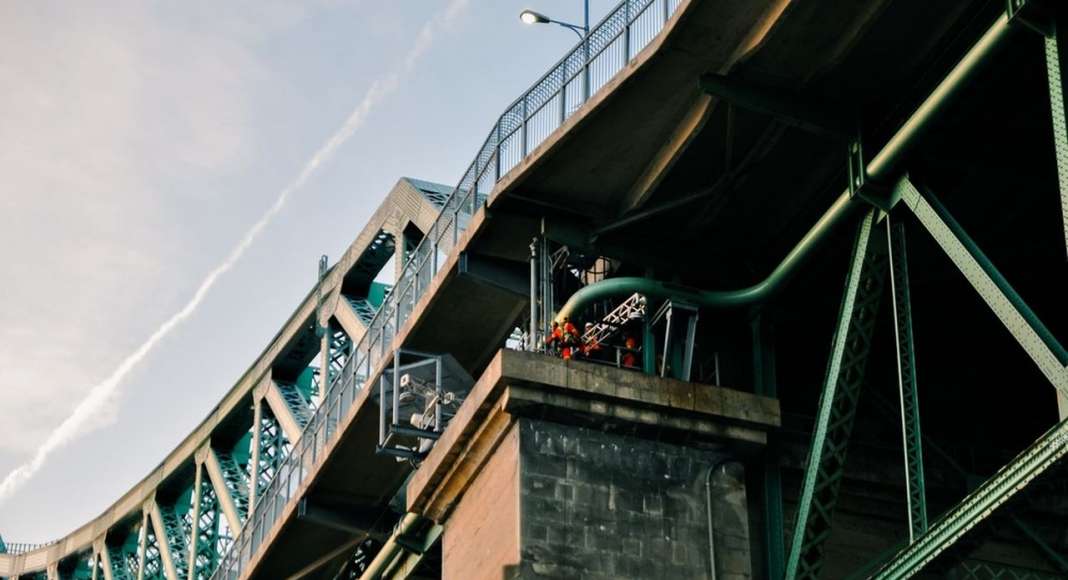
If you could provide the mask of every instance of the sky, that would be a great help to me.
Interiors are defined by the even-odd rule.
[[[247,0],[174,2],[14,0],[0,3],[0,364],[0,479],[39,456],[43,445],[50,451],[32,475],[0,502],[0,534],[8,542],[41,542],[61,537],[98,515],[149,472],[200,422],[254,360],[315,282],[318,256],[339,257],[399,177],[411,176],[455,185],[499,114],[573,45],[574,34],[558,26],[523,26],[516,15],[526,6],[563,20],[582,20],[578,0]],[[110,390],[74,429],[69,418],[91,392],[116,377]],[[592,0],[591,20],[600,19],[616,2]]]

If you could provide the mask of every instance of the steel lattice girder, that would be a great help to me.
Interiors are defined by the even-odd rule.
[[[872,235],[876,211],[871,208],[862,220],[857,233],[825,380],[821,395],[804,477],[786,571],[786,578],[818,578],[822,566],[824,545],[830,530],[833,512],[844,471],[845,461],[879,305],[888,268],[885,236]]]
[[[897,347],[898,381],[901,409],[905,460],[910,542],[926,531],[928,527],[922,441],[911,311],[911,304],[904,225],[899,222],[892,226],[887,218],[888,243],[891,267],[891,287],[894,298],[893,309]]]
[[[931,527],[929,531],[903,550],[873,576],[877,579],[907,579],[918,572],[928,563],[955,543],[960,537],[983,521],[992,513],[1068,453],[1068,419],[1054,427],[948,512]]]
[[[1068,370],[1064,366],[1068,353],[1029,308],[941,204],[933,198],[928,201],[906,177],[899,181],[897,188],[901,198],[1029,355],[1043,373],[1060,392],[1068,395]],[[874,576],[889,579],[908,578],[949,547],[1065,455],[1068,450],[1068,419],[1057,425],[946,514],[925,534],[903,550]]]
[[[1035,570],[980,560],[969,559],[961,562],[948,573],[949,580],[1053,580],[1064,578],[1057,573]]]

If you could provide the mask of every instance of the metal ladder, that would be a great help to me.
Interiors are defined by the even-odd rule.
[[[643,318],[646,313],[646,298],[639,293],[635,293],[625,300],[582,335],[582,343],[587,344],[601,344],[620,330],[624,324],[631,320]]]

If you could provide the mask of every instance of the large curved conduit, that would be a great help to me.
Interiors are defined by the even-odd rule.
[[[845,190],[832,205],[765,279],[751,286],[736,290],[716,291],[703,290],[637,277],[614,278],[592,284],[577,291],[562,307],[556,318],[558,322],[580,313],[591,304],[604,299],[621,297],[637,292],[653,298],[682,300],[703,308],[732,308],[749,306],[766,301],[783,288],[800,267],[837,227],[867,203]],[[902,125],[865,168],[868,181],[885,183],[896,177],[903,159],[934,120],[962,90],[994,52],[1003,45],[1014,30],[1006,15],[1002,14]]]

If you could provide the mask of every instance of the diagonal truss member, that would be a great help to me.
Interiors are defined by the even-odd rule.
[[[938,520],[929,531],[899,553],[896,557],[881,568],[873,577],[878,580],[893,580],[909,578],[918,572],[928,563],[951,546],[962,536],[977,525],[1064,456],[1068,451],[1068,419],[1054,427]]]
[[[923,458],[923,446],[920,417],[911,310],[911,304],[904,225],[899,222],[891,225],[889,217],[886,221],[891,268],[890,273],[891,288],[894,300],[893,312],[897,347],[898,382],[901,407],[901,415],[906,478],[910,542],[925,532],[928,526]]]
[[[887,269],[887,249],[884,236],[873,235],[874,209],[868,211],[858,228],[827,371],[821,395],[804,477],[785,578],[792,580],[797,578],[818,579],[822,567],[824,546],[831,529],[832,517],[844,471],[849,439],[853,424]]]
[[[924,197],[906,176],[898,182],[897,189],[900,198],[918,219],[1051,383],[1060,393],[1068,393],[1068,353],[1003,277],[942,205],[932,197]],[[923,535],[900,552],[877,572],[873,578],[897,580],[910,577],[962,537],[1068,453],[1068,419],[1054,427],[975,491],[948,512]]]

